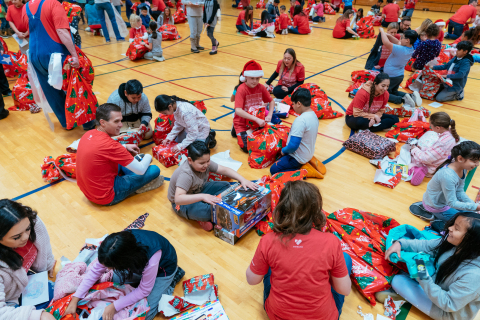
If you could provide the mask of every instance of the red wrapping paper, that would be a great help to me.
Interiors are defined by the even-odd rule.
[[[267,125],[264,128],[254,131],[251,135],[247,137],[247,148],[249,152],[248,161],[250,167],[257,169],[266,168],[274,163],[280,155],[281,149],[286,146],[287,141],[290,128],[282,125]]]
[[[69,72],[69,83],[67,89],[67,96],[65,102],[65,111],[67,126],[67,130],[84,124],[92,120],[95,120],[96,110],[98,106],[98,102],[96,97],[87,81],[80,74],[78,69],[72,67]]]
[[[409,119],[405,119],[400,122],[394,125],[391,130],[386,133],[384,137],[396,139],[400,142],[406,142],[410,138],[420,138],[426,132],[430,130],[430,124],[426,122],[419,121],[415,121],[409,122]]]
[[[148,41],[146,41],[137,36],[129,46],[126,53],[126,56],[132,61],[138,60],[143,58],[145,54],[145,53],[149,51],[147,47],[144,45],[148,44]]]
[[[158,31],[162,33],[162,39],[163,41],[172,40],[176,40],[181,39],[181,36],[179,34],[176,26],[167,24],[162,25],[164,26],[159,27]]]
[[[177,9],[177,10],[173,15],[175,25],[176,24],[185,23],[186,21],[186,16],[183,9],[181,7]]]
[[[185,149],[180,152],[176,153],[172,152],[172,148],[178,144],[172,140],[167,146],[162,145],[158,145],[152,148],[153,153],[153,157],[156,159],[167,168],[179,164],[181,159],[181,155],[187,155],[187,150]]]
[[[373,18],[372,16],[368,16],[360,19],[357,23],[357,34],[362,38],[367,38],[365,39],[371,38],[375,38],[375,32],[373,22]]]

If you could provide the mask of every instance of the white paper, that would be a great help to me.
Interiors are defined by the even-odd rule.
[[[242,166],[242,162],[235,160],[230,157],[230,152],[228,149],[227,151],[218,153],[211,156],[211,160],[212,160],[218,164],[233,169],[231,170],[237,171]]]
[[[442,106],[443,104],[436,102],[434,102],[428,105],[434,108],[438,108]]]
[[[79,31],[77,29],[72,26],[70,26],[70,31],[71,29],[72,34],[75,34]]]
[[[26,287],[22,293],[22,306],[34,306],[49,301],[48,282],[48,271],[38,273],[28,276],[28,283]]]
[[[217,300],[198,307],[196,307],[178,316],[171,319],[172,320],[227,320],[229,319],[219,300]]]
[[[377,316],[376,320],[391,320],[391,319],[387,317],[380,314],[377,314]]]
[[[18,46],[23,47],[27,45],[28,43],[29,42],[25,39],[21,39],[15,34],[14,33],[12,37],[16,40],[16,42],[20,45]]]

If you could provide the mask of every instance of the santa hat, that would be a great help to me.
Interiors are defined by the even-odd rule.
[[[240,77],[240,81],[244,82],[246,81],[246,77],[263,77],[264,75],[261,65],[254,60],[250,60],[250,61],[246,63],[243,69],[242,74]]]
[[[434,22],[437,26],[444,26],[447,24],[443,21],[445,20],[439,19]]]

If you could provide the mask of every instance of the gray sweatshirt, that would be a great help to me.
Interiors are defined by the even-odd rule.
[[[433,303],[430,315],[434,320],[472,320],[480,309],[480,257],[471,261],[463,262],[454,274],[449,276],[444,282],[439,285],[435,284],[435,279],[436,275],[431,276],[424,280],[419,280],[419,284]],[[423,252],[434,256],[434,248],[440,243],[441,239],[433,240],[399,240],[403,251],[414,252]],[[439,258],[437,268],[455,253],[455,247],[445,253]]]
[[[143,124],[148,125],[152,117],[151,108],[147,97],[143,92],[141,99],[137,104],[133,104],[129,101],[125,95],[125,83],[122,83],[117,90],[114,91],[110,96],[107,101],[107,103],[112,103],[120,106],[123,118],[122,121],[134,122],[140,119]],[[162,34],[158,33],[159,38],[161,39],[161,35]]]
[[[454,170],[446,166],[439,170],[433,177],[427,186],[427,190],[422,198],[425,204],[436,209],[441,209],[447,206],[460,211],[475,211],[477,207],[474,201],[469,198],[464,191],[466,172],[465,170],[462,179],[458,175]]]

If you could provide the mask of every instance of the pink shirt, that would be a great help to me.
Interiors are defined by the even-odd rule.
[[[317,16],[322,17],[324,16],[324,7],[322,3],[321,2],[319,3],[313,7],[316,12]]]
[[[162,250],[159,250],[151,257],[147,265],[143,271],[141,280],[139,286],[133,291],[114,302],[115,309],[117,312],[129,306],[134,304],[144,298],[148,297],[153,289],[158,273],[159,264],[162,254]],[[81,299],[85,297],[91,287],[99,280],[101,276],[108,269],[97,261],[85,276],[74,295],[76,297]]]

